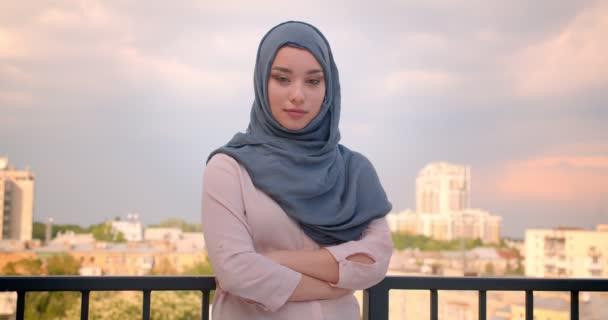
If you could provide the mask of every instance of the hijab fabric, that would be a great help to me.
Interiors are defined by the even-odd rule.
[[[390,211],[391,207],[373,166],[367,158],[339,144],[340,90],[338,71],[328,42],[318,29],[311,25],[303,22],[290,21],[275,26],[262,39],[258,49],[254,75],[255,99],[252,106],[249,125],[245,133],[238,133],[224,146],[212,152],[207,160],[217,153],[228,154],[245,167],[255,186],[276,201],[291,218],[298,222],[305,233],[320,245],[332,245],[358,239],[373,219],[385,216]],[[271,114],[267,87],[271,67],[278,50],[284,46],[288,46],[305,49],[312,53],[323,69],[326,85],[325,97],[319,113],[307,126],[299,130],[290,130],[281,126]]]

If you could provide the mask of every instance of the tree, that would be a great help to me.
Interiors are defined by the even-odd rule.
[[[2,275],[43,275],[42,260],[34,258],[30,258],[28,259],[22,259],[14,262],[10,262],[5,265],[2,270]]]
[[[173,275],[177,274],[177,271],[171,262],[168,257],[163,257],[157,262],[159,263],[155,263],[151,271],[152,276],[153,275]]]
[[[178,228],[184,232],[201,232],[202,228],[200,224],[195,224],[189,223],[179,218],[171,218],[164,220],[157,225],[150,225],[150,227]]]
[[[122,232],[114,231],[110,223],[106,222],[100,224],[92,225],[86,230],[92,234],[95,240],[102,241],[121,243],[126,242],[126,240]]]
[[[214,270],[212,266],[209,261],[209,259],[207,256],[206,262],[200,262],[195,264],[189,268],[185,270],[182,274],[185,275],[214,275]]]
[[[38,222],[34,222],[32,226],[32,237],[33,239],[37,239],[43,241],[45,240],[45,236],[46,230],[45,232],[46,227],[44,223]]]
[[[78,292],[29,292],[26,294],[25,315],[25,319],[65,319],[68,310],[78,303],[80,295]],[[4,274],[11,275],[73,275],[78,274],[80,263],[70,255],[66,253],[61,253],[50,257],[43,262],[41,259],[24,259],[14,262],[8,263],[2,270]],[[46,263],[46,268],[43,267]]]
[[[46,260],[47,266],[47,275],[78,275],[80,267],[80,262],[75,259],[72,255],[65,253],[61,253],[52,256]]]
[[[489,262],[485,264],[484,273],[487,275],[493,275],[494,273],[494,265],[491,263]]]

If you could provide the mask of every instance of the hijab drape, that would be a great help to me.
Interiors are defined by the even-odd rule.
[[[320,245],[331,245],[357,239],[373,219],[385,216],[390,211],[391,207],[373,166],[364,156],[339,144],[340,90],[338,71],[328,42],[318,29],[308,23],[289,21],[276,26],[265,35],[258,48],[254,77],[255,99],[252,106],[249,126],[246,133],[238,133],[224,146],[212,152],[208,159],[217,153],[223,153],[232,157],[245,167],[255,186],[276,201],[291,218],[298,222],[305,233]],[[271,114],[267,88],[271,67],[278,50],[284,46],[302,48],[311,52],[323,68],[326,85],[325,97],[319,113],[307,126],[299,130],[290,130],[281,126]]]

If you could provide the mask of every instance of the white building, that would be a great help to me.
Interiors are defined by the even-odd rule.
[[[63,245],[67,247],[78,245],[91,245],[95,243],[95,240],[92,234],[88,233],[84,234],[78,234],[73,231],[67,231],[63,232],[59,232],[47,245]]]
[[[145,230],[144,240],[149,241],[159,241],[163,240],[170,241],[176,241],[183,237],[183,233],[181,229],[172,227],[147,227]]]
[[[470,167],[451,164],[444,162],[437,162],[426,165],[420,172],[416,179],[416,211],[407,210],[399,213],[392,213],[387,216],[387,220],[392,231],[422,235],[439,240],[452,240],[461,238],[480,239],[485,243],[498,243],[500,239],[500,233],[501,217],[479,209],[470,208],[471,185]]]
[[[205,242],[202,232],[184,232],[178,228],[172,228],[155,227],[151,228],[146,228],[144,240],[149,241],[166,241],[172,244],[178,252],[200,251],[205,249]]]
[[[34,177],[31,171],[27,170],[17,170],[9,166],[8,158],[0,158],[0,239],[31,240],[32,236],[34,193]]]
[[[472,239],[480,239],[485,243],[496,243],[500,242],[500,226],[502,218],[500,216],[492,215],[489,212],[477,209],[465,209],[465,210],[442,214],[423,213],[419,213],[408,210],[400,213],[392,213],[387,216],[387,221],[392,232],[398,232],[422,235],[439,240],[451,240],[463,238]]]
[[[144,227],[142,223],[138,220],[139,216],[137,213],[129,214],[127,216],[127,221],[111,221],[111,225],[113,230],[122,233],[127,241],[142,241],[144,238]]]
[[[527,229],[525,235],[525,275],[533,277],[566,277],[573,278],[608,277],[608,230],[602,225],[598,225],[595,231],[589,230],[560,228],[556,229]]]
[[[470,188],[471,184],[470,167],[451,164],[444,162],[435,162],[427,165],[420,171],[416,179],[416,211],[422,213],[445,213],[462,210],[470,207]]]

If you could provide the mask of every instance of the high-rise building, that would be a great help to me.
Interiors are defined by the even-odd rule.
[[[416,179],[416,211],[420,213],[444,213],[463,210],[470,207],[470,187],[471,183],[470,170],[470,166],[461,166],[443,162],[435,162],[427,165],[420,171]]]
[[[28,240],[32,239],[33,208],[34,202],[34,177],[32,172],[28,170],[17,170],[9,166],[8,158],[0,158],[0,240],[5,239]]]
[[[502,218],[483,210],[471,208],[471,182],[470,167],[441,162],[435,162],[427,165],[420,171],[416,179],[416,211],[407,210],[401,213],[393,213],[387,217],[391,231],[423,235],[439,240],[451,240],[463,238],[470,239],[480,239],[485,243],[500,243],[500,227]]]
[[[599,277],[608,277],[608,230],[599,225],[595,231],[589,230],[560,228],[556,229],[527,229],[525,235],[525,276],[540,277],[563,277],[576,278]]]

